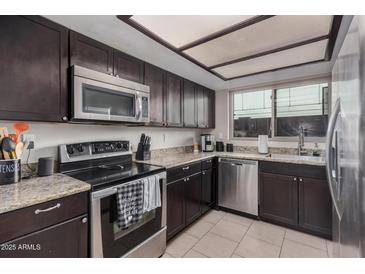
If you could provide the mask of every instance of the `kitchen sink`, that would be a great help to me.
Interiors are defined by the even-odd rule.
[[[314,156],[300,155],[302,156],[297,155],[281,154],[270,154],[266,156],[273,159],[294,160],[311,161],[316,161],[320,162],[324,161],[324,158],[322,157]]]

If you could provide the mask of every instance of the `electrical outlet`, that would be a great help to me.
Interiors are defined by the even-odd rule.
[[[34,149],[35,143],[35,135],[33,134],[22,134],[21,136],[21,140],[24,144],[27,141],[29,141],[29,145],[28,145],[27,149]]]

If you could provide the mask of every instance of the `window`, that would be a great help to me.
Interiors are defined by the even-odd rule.
[[[276,136],[297,136],[299,128],[303,127],[305,136],[314,137],[321,137],[325,136],[328,122],[328,84],[319,84],[313,85],[280,89],[276,89],[276,98],[275,102],[276,112],[276,119],[275,123],[276,127]]]
[[[234,113],[233,111],[234,128],[233,137],[256,137],[261,134],[270,135],[272,106],[271,95],[272,97],[272,90],[262,90],[260,91],[235,93],[234,96]]]
[[[300,127],[303,127],[305,136],[312,137],[324,137],[326,133],[328,120],[328,83],[321,83],[311,85],[290,87],[286,88],[258,90],[254,91],[239,91],[233,93],[233,137],[256,137],[261,134],[268,135],[271,137],[283,137],[298,136]]]

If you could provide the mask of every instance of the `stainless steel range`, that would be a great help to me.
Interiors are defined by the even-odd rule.
[[[132,154],[129,141],[104,141],[102,142],[89,142],[63,145],[59,145],[60,171],[72,177],[91,184],[90,207],[91,224],[90,229],[90,257],[160,257],[166,249],[166,172],[164,168],[132,161]],[[160,193],[161,206],[143,213],[139,221],[125,228],[118,225],[118,210],[117,201],[118,190],[121,186],[135,182],[139,180],[148,179],[157,176]]]

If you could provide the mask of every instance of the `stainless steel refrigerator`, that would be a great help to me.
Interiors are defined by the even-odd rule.
[[[327,175],[334,207],[333,212],[333,242],[331,256],[336,257],[365,257],[365,181],[364,177],[365,151],[365,29],[365,16],[354,16],[332,71],[332,109],[327,132],[326,151],[326,159]]]

